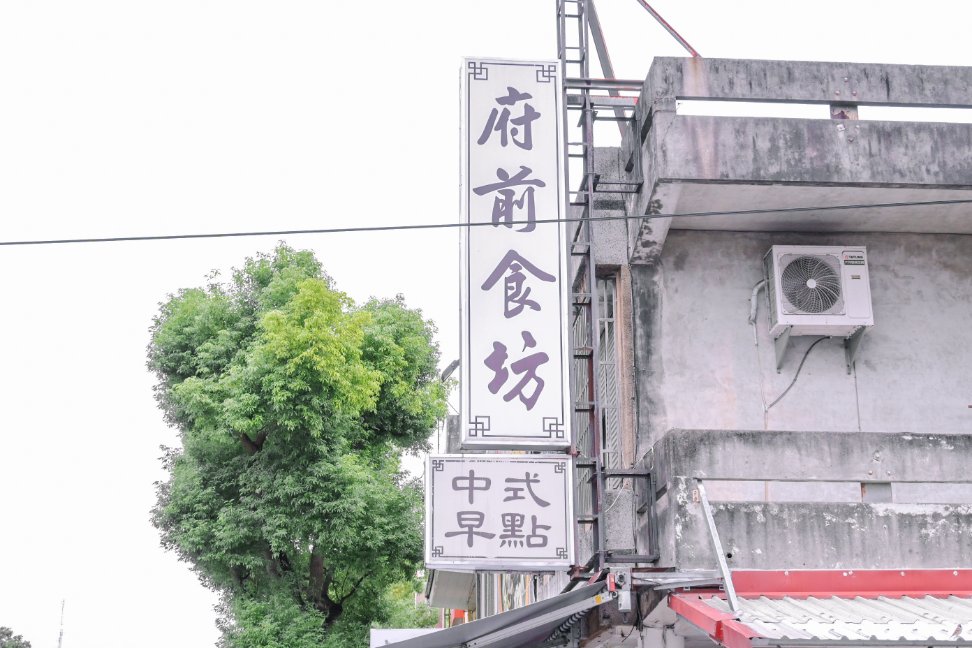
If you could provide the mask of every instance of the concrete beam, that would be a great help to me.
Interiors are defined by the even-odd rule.
[[[716,503],[713,512],[730,568],[735,569],[839,569],[950,568],[967,565],[972,547],[972,506],[824,503]],[[699,505],[689,501],[673,511],[670,521],[675,534],[675,566],[680,569],[711,568],[716,562]]]
[[[856,433],[707,430],[671,430],[654,448],[660,483],[678,476],[718,479],[810,481],[970,482],[972,477],[968,467],[972,461],[972,434],[951,435],[865,432]]]
[[[804,185],[841,186],[920,187],[926,189],[972,189],[972,124],[912,122],[853,121],[771,118],[680,116],[670,112],[656,115],[648,151],[643,152],[652,162],[653,183],[680,181],[746,184],[769,184],[792,183]],[[671,205],[662,205],[664,211],[671,211]]]
[[[696,488],[696,480],[775,480],[809,482],[972,482],[967,467],[972,456],[972,434],[950,435],[917,434],[672,430],[654,446],[652,460],[663,493],[657,505],[662,566],[684,569],[714,568],[716,562]],[[972,545],[972,506],[965,504],[927,504],[805,501],[741,502],[713,501],[713,515],[731,568],[767,569],[792,568],[943,568],[967,564]],[[643,524],[638,538],[648,537]]]
[[[704,58],[655,57],[639,102],[644,109],[667,110],[676,99],[705,99],[823,103],[845,103],[910,106],[937,106],[960,107],[972,106],[972,67],[782,61]]]
[[[627,214],[634,216],[689,211],[721,211],[746,208],[737,203],[742,196],[745,204],[772,202],[771,208],[808,207],[837,204],[873,204],[875,190],[920,190],[923,195],[908,200],[967,198],[972,189],[972,124],[694,116],[676,115],[677,99],[875,104],[910,106],[972,106],[972,67],[877,65],[717,59],[655,58],[635,110],[636,127],[623,138],[621,158],[628,180],[643,183],[641,192],[626,199]],[[628,252],[631,263],[657,263],[670,227],[706,227],[699,219],[629,221]],[[913,216],[923,223],[913,229],[896,221],[889,231],[965,232],[972,217],[972,208],[965,204],[950,210],[930,210]],[[834,212],[802,215],[806,226],[782,216],[787,228],[799,231],[833,231]],[[850,223],[875,215],[871,212],[840,212],[838,220]],[[845,188],[821,198],[820,188]],[[759,225],[767,229],[781,229],[763,219]],[[722,192],[709,189],[712,185],[726,187]],[[722,223],[719,229],[733,229],[731,224]]]

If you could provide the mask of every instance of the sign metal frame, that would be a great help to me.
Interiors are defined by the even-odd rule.
[[[575,562],[575,540],[574,517],[573,462],[569,455],[518,454],[444,454],[429,455],[426,476],[425,519],[425,563],[428,568],[452,571],[507,571],[552,572],[570,568]],[[550,546],[550,556],[542,558],[530,557],[518,558],[514,556],[448,556],[444,547],[437,544],[437,522],[452,531],[456,528],[455,520],[450,519],[439,522],[435,516],[436,488],[435,472],[444,472],[443,466],[448,463],[461,464],[463,468],[492,465],[498,468],[520,466],[527,470],[532,466],[544,465],[546,470],[553,463],[553,475],[562,476],[563,500],[556,503],[558,507],[563,506],[563,516],[556,518],[558,523],[563,525],[564,545]],[[457,497],[452,488],[443,497]],[[498,484],[496,490],[501,491],[503,487]],[[549,488],[544,491],[548,496],[551,492]],[[555,518],[544,518],[545,523]]]
[[[481,225],[461,228],[461,364],[460,415],[462,446],[471,449],[565,450],[572,445],[572,413],[569,374],[571,354],[568,323],[571,285],[567,255],[565,148],[563,122],[563,81],[558,60],[519,61],[497,58],[465,58],[462,69],[462,125],[461,148],[462,223],[466,224],[483,223],[492,198],[475,195],[475,185],[485,181],[484,167],[492,171],[524,169],[526,163],[514,146],[484,148],[476,141],[491,134],[483,130],[484,115],[495,105],[497,88],[517,85],[519,91],[528,92],[532,102],[548,122],[538,132],[536,151],[529,150],[529,164],[542,169],[545,185],[537,198],[536,227],[531,233],[534,248],[543,239],[545,270],[556,277],[556,287],[535,283],[532,294],[548,296],[541,313],[527,311],[524,318],[543,330],[543,341],[556,335],[559,340],[541,345],[549,358],[542,378],[551,395],[542,396],[536,411],[509,413],[518,401],[504,402],[502,393],[489,393],[483,371],[485,338],[498,327],[485,323],[487,298],[479,288],[486,270],[484,248],[499,262],[510,240],[524,241],[522,230],[514,232],[520,239],[509,239],[512,230]],[[509,325],[505,339],[511,363],[526,352],[532,337],[519,340],[520,330],[530,327]],[[554,403],[552,394],[556,392],[559,402]],[[516,226],[523,227],[518,216]]]

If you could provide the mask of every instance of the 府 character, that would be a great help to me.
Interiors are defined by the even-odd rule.
[[[526,150],[532,150],[532,123],[541,116],[541,112],[536,111],[530,103],[523,103],[523,114],[510,120],[511,112],[509,107],[533,97],[528,93],[522,93],[513,87],[507,87],[507,95],[496,98],[496,103],[503,107],[502,112],[493,107],[482,134],[476,142],[480,145],[485,144],[493,132],[500,132],[500,146],[506,147],[510,138],[517,147]],[[516,127],[523,127],[523,138],[518,140],[519,129]],[[509,124],[513,124],[512,129]]]

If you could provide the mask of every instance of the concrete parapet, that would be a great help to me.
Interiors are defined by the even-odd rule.
[[[862,432],[851,433],[835,432],[689,430],[671,430],[654,447],[659,484],[679,476],[691,478],[733,480],[930,482],[972,482],[972,434],[929,434]]]
[[[972,461],[972,435],[673,430],[655,444],[649,460],[657,473],[661,566],[683,569],[713,569],[717,565],[698,490],[698,479],[705,483],[715,520],[730,567],[758,569],[929,568],[968,567],[972,564],[972,474],[967,467]]]
[[[718,59],[655,58],[636,107],[634,128],[624,137],[620,159],[629,182],[641,182],[641,191],[625,200],[628,215],[707,213],[712,217],[659,218],[628,222],[628,255],[633,263],[655,264],[670,229],[710,229],[740,231],[870,231],[972,234],[972,207],[968,204],[913,208],[867,208],[832,211],[833,206],[960,200],[972,198],[972,124],[913,121],[865,121],[853,119],[804,119],[761,117],[712,117],[677,114],[678,99],[862,105],[972,107],[972,68]],[[731,213],[755,209],[769,212],[746,215]]]
[[[673,110],[675,99],[707,99],[823,103],[843,102],[908,106],[972,106],[972,67],[852,63],[703,58],[655,57],[638,103],[642,115],[654,110]]]

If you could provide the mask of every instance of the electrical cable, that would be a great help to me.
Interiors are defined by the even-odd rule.
[[[758,310],[758,304],[757,300],[758,294],[767,284],[766,279],[762,279],[753,287],[751,295],[751,304],[749,322],[751,325],[755,324]]]
[[[618,502],[621,498],[622,492],[620,492],[624,489],[617,489],[618,491],[614,500],[605,510],[600,513],[601,516],[605,516]]]
[[[792,380],[786,389],[772,402],[765,408],[767,412],[784,397],[787,395],[787,394],[795,384],[805,362],[810,353],[815,346],[824,340],[829,339],[829,336],[823,336],[814,341],[808,348],[804,354],[802,359]]]
[[[641,608],[641,602],[637,592],[633,591],[631,593],[636,606],[636,621],[627,635],[623,636],[619,644],[623,643],[633,634],[636,629],[640,632],[643,628],[643,614]]]
[[[445,229],[465,227],[496,226],[490,221],[471,223],[433,223],[398,225],[251,231],[186,234],[75,238],[8,241],[0,241],[0,246],[20,246],[176,240],[293,235],[351,233]],[[867,209],[955,205],[972,203],[972,199],[856,204],[760,209],[653,214],[630,216],[607,216],[587,218],[554,218],[504,222],[503,226],[527,225],[608,221],[647,220],[666,218],[684,218],[750,215]]]

